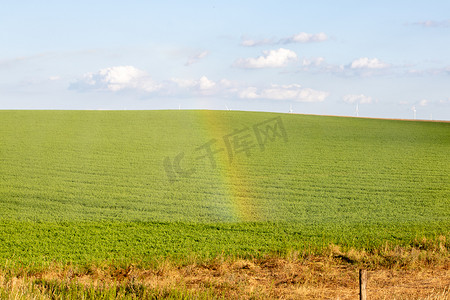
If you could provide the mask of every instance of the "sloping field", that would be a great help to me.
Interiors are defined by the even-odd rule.
[[[450,237],[450,123],[347,118],[265,113],[220,111],[0,111],[0,264],[8,261],[40,265],[56,262],[134,261],[144,263],[167,257],[183,260],[187,257],[213,258],[218,255],[248,257],[293,251],[320,252],[334,242],[345,249],[374,250],[386,244],[408,246],[422,238]]]

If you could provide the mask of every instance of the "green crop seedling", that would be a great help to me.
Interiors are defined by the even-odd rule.
[[[331,243],[359,249],[373,249],[381,246],[387,241],[395,245],[406,245],[419,236],[449,236],[450,221],[450,124],[442,122],[419,122],[227,111],[0,111],[0,260],[2,264],[10,260],[27,264],[45,265],[52,261],[78,263],[112,260],[150,262],[159,257],[183,258],[193,254],[206,258],[222,255],[256,256],[306,249],[319,251]]]

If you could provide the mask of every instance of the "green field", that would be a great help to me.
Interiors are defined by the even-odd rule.
[[[184,259],[188,257],[211,258],[218,255],[241,256],[245,257],[292,251],[319,251],[331,243],[368,250],[380,247],[386,243],[409,246],[417,238],[443,235],[450,239],[450,123],[386,120],[229,111],[0,111],[0,266],[9,262],[40,265],[56,262],[84,263],[102,261],[151,262],[161,257]]]

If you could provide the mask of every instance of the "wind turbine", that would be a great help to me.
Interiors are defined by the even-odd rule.
[[[414,120],[416,120],[416,108],[414,105],[412,108],[413,112]]]
[[[290,105],[289,113],[293,113],[292,105]]]
[[[359,105],[357,102],[356,107],[356,117],[359,117]]]
[[[227,111],[231,111],[230,110],[226,104],[225,104]]]

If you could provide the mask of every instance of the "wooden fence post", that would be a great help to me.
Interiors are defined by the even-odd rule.
[[[363,269],[360,269],[359,272],[359,278],[360,296],[359,300],[367,300],[366,292],[367,276],[367,271]]]

